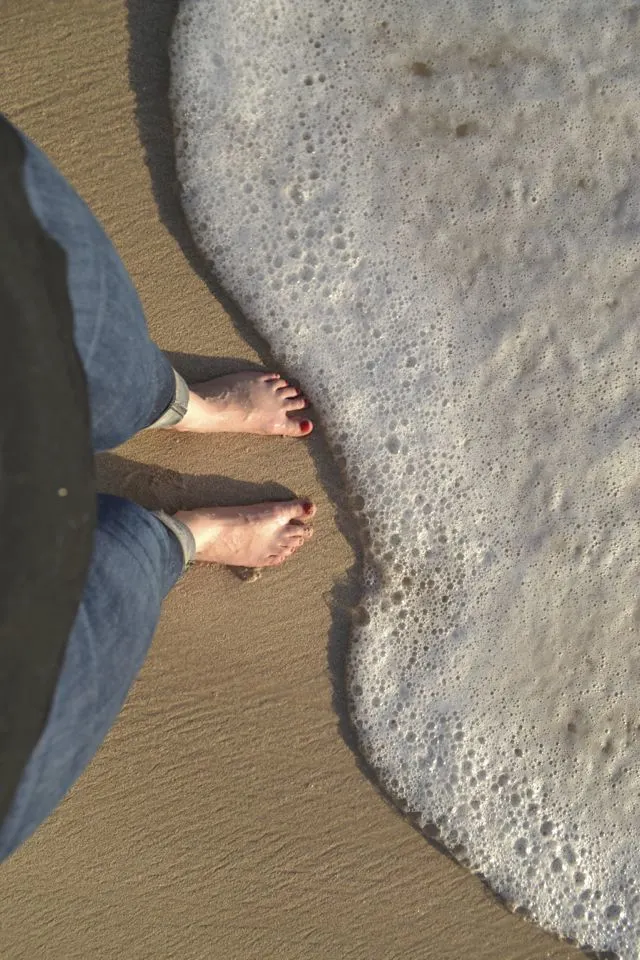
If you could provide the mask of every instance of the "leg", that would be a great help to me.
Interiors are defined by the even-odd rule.
[[[147,653],[159,617],[161,603],[183,570],[185,557],[178,538],[149,511],[119,498],[103,495],[98,499],[98,520],[92,560],[82,600],[68,644],[47,723],[23,773],[8,814],[0,828],[0,860],[10,855],[52,812],[93,757],[116,718]]]
[[[169,361],[149,338],[141,304],[127,272],[106,233],[83,201],[45,155],[21,133],[26,147],[25,186],[33,212],[46,232],[54,238],[66,252],[68,285],[74,316],[74,338],[87,378],[91,413],[94,451],[110,449],[156,421],[174,400],[175,376]]]

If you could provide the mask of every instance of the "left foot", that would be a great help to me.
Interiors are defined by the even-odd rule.
[[[173,428],[178,431],[189,431],[206,433],[219,432],[249,433],[265,435],[306,436],[314,429],[310,420],[291,415],[307,406],[307,402],[297,388],[291,386],[277,374],[247,371],[216,378],[191,386],[187,411],[182,421]]]

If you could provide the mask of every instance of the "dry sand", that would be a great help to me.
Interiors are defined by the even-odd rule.
[[[362,773],[344,736],[339,695],[340,664],[349,631],[345,609],[357,594],[357,563],[337,471],[319,432],[309,441],[143,435],[105,458],[100,466],[103,487],[169,507],[207,501],[238,502],[296,494],[312,496],[319,505],[314,542],[284,568],[245,583],[225,569],[199,568],[190,571],[169,597],[147,662],[102,750],[59,809],[2,870],[0,953],[1,960],[168,960],[282,958],[357,960],[491,958],[495,960],[569,960],[579,953],[503,910],[479,882],[440,854],[389,807]],[[140,291],[153,335],[189,376],[198,376],[252,364],[271,366],[267,348],[213,294],[182,219],[175,182],[167,98],[167,41],[175,2],[163,0],[0,0],[0,45],[3,79],[1,108],[45,149],[105,223]]]

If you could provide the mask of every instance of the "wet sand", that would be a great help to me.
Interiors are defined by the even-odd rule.
[[[339,676],[348,632],[347,607],[357,600],[357,553],[338,473],[318,429],[310,441],[237,437],[208,438],[148,433],[100,459],[100,487],[167,509],[207,502],[236,503],[298,495],[311,496],[319,506],[314,541],[284,567],[247,583],[226,569],[195,567],[167,599],[148,660],[103,748],[60,808],[2,869],[0,956],[5,960],[142,960],[247,958],[389,960],[484,958],[495,960],[568,960],[581,954],[503,910],[474,878],[434,849],[387,805],[359,768],[344,722]],[[104,222],[138,287],[153,336],[185,374],[195,379],[252,365],[273,367],[267,349],[208,278],[182,219],[174,173],[167,97],[167,37],[175,4],[166,0],[5,0],[0,5],[0,51],[3,69],[1,109],[45,149]]]

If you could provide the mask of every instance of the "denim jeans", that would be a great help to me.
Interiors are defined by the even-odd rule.
[[[149,649],[163,599],[183,572],[185,557],[179,538],[154,513],[119,497],[98,495],[98,520],[91,563],[45,728],[24,769],[9,812],[0,829],[0,860],[11,854],[55,808],[92,759],[117,716]],[[157,421],[175,398],[175,374],[168,360],[149,338],[140,301],[123,264],[98,221],[60,173],[34,144],[23,136],[27,151],[24,180],[31,207],[41,226],[66,250],[68,287],[74,315],[74,337],[87,379],[90,404],[93,451],[110,449]]]

